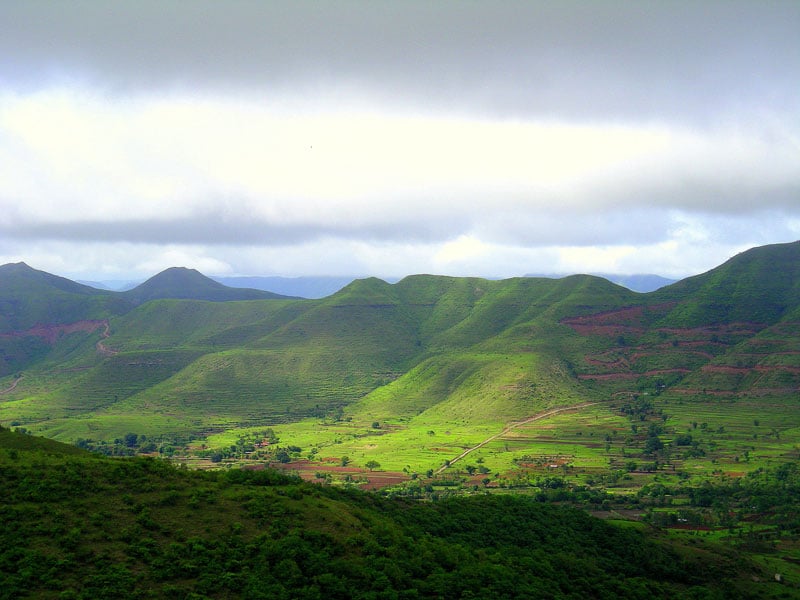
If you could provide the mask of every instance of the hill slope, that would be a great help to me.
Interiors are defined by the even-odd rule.
[[[489,496],[444,500],[438,503],[411,503],[304,483],[271,471],[190,472],[177,470],[164,461],[149,459],[105,459],[0,428],[0,486],[3,490],[0,525],[0,575],[3,597],[138,598],[142,597],[399,598],[441,597],[552,598],[620,597],[645,599],[723,595],[754,597],[756,592],[782,591],[778,583],[755,585],[752,580],[768,576],[743,554],[721,552],[712,545],[669,545],[642,532],[605,523],[575,509],[544,504],[522,496]]]
[[[372,416],[422,427],[426,418],[466,427],[491,424],[495,428],[553,406],[607,400],[619,393],[660,393],[668,390],[688,398],[699,393],[789,395],[800,391],[800,242],[752,249],[707,273],[648,294],[638,294],[598,277],[522,278],[499,281],[418,275],[390,284],[374,278],[354,281],[338,292],[321,300],[276,299],[213,303],[207,300],[240,297],[196,272],[183,269],[167,270],[127,295],[115,295],[61,282],[49,294],[84,303],[76,314],[99,314],[86,307],[99,301],[105,318],[71,337],[63,335],[42,350],[32,347],[26,356],[19,340],[6,342],[6,359],[21,356],[28,366],[24,378],[0,380],[0,421],[17,421],[37,431],[65,439],[84,437],[114,439],[129,431],[153,434],[207,435],[208,431],[344,415],[370,424]],[[202,296],[205,300],[151,299],[132,310],[132,303],[167,295]],[[108,306],[127,311],[113,314]]]
[[[127,302],[111,293],[98,290],[34,269],[23,263],[0,265],[0,334],[25,331],[37,325],[62,325],[84,320],[93,320],[105,318],[115,314],[120,314],[130,307]]]

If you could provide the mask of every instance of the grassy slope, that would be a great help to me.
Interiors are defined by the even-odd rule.
[[[33,269],[23,263],[3,265],[0,269],[0,334],[8,332],[21,332],[40,324],[64,324],[87,319],[103,319],[123,312],[129,308],[128,303],[111,293],[105,292]]]
[[[735,256],[722,265],[704,274],[686,279],[655,292],[651,295],[655,300],[678,301],[677,307],[663,320],[665,324],[688,327],[731,322],[752,322],[764,324],[775,323],[797,309],[800,296],[800,241],[752,249]]]
[[[212,302],[155,300],[111,321],[111,337],[103,343],[119,354],[98,358],[89,336],[58,356],[71,356],[64,366],[85,371],[58,371],[55,361],[27,376],[0,402],[0,414],[63,439],[104,436],[110,439],[135,426],[137,432],[204,431],[247,424],[273,424],[326,414],[343,405],[354,426],[368,428],[373,421],[390,421],[399,428],[391,434],[458,428],[474,437],[552,406],[606,398],[621,390],[654,389],[655,381],[693,386],[720,380],[719,389],[789,389],[797,382],[794,351],[770,352],[768,346],[793,326],[786,319],[796,312],[796,244],[753,250],[708,273],[650,294],[636,294],[597,277],[575,276],[559,280],[530,278],[501,281],[416,275],[393,285],[374,279],[357,281],[322,301]],[[738,319],[741,311],[756,310],[773,320],[761,333],[724,331],[715,342],[709,329],[686,329],[687,324]],[[757,360],[749,376],[730,383],[731,373],[701,371],[706,365],[742,360]],[[568,324],[577,318],[598,319],[611,333],[585,333]],[[636,321],[611,322],[616,308],[643,306]],[[761,368],[778,361],[787,367],[767,373]],[[316,430],[318,417],[301,426]],[[768,348],[755,359],[753,347]],[[611,379],[624,366],[624,379]],[[81,417],[72,428],[66,417]],[[737,298],[734,310],[728,296]]]

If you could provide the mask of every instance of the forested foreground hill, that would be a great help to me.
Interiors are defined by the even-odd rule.
[[[325,486],[311,485],[272,471],[197,472],[177,469],[164,461],[150,458],[112,459],[84,453],[71,447],[0,428],[0,598],[264,598],[277,599],[326,598],[751,598],[786,597],[794,591],[755,565],[746,555],[695,540],[693,544],[672,543],[649,530],[611,525],[570,508],[539,503],[528,497],[502,496],[463,497],[432,503],[414,503]]]

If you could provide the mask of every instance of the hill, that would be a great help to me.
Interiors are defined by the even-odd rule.
[[[108,459],[0,428],[0,484],[3,490],[0,526],[0,578],[3,582],[2,597],[138,598],[142,597],[363,598],[577,598],[763,597],[786,590],[746,554],[724,550],[711,543],[670,541],[647,531],[605,523],[573,508],[545,504],[524,496],[483,496],[444,499],[436,503],[410,502],[325,486],[313,486],[273,471],[203,472],[180,470],[153,458]]]
[[[34,269],[23,263],[0,265],[0,333],[21,332],[38,325],[63,325],[89,319],[99,319],[123,312],[129,307],[124,300],[109,293]]]
[[[374,278],[353,281],[333,295],[317,300],[276,298],[226,302],[209,302],[220,285],[189,270],[169,270],[126,296],[96,291],[69,292],[84,302],[99,302],[105,312],[91,312],[84,303],[76,314],[101,317],[70,333],[63,329],[35,347],[26,335],[6,344],[6,377],[0,380],[0,421],[64,440],[87,440],[111,446],[129,433],[142,434],[175,448],[197,439],[225,457],[244,454],[235,444],[272,427],[288,445],[303,449],[312,469],[347,459],[362,468],[372,460],[391,470],[424,473],[516,424],[557,408],[599,406],[603,409],[580,409],[596,416],[609,445],[627,426],[621,415],[631,397],[674,403],[646,414],[686,414],[712,399],[746,403],[789,432],[796,426],[787,408],[800,391],[799,243],[753,248],[709,272],[647,294],[637,293],[596,276],[494,280],[415,275],[393,284]],[[508,471],[524,453],[525,444],[504,442],[486,446],[493,469]],[[625,447],[603,456],[594,445],[591,459],[613,469],[625,464]],[[629,447],[644,451],[646,437],[635,430]],[[677,420],[664,430],[671,435],[683,435]],[[149,299],[184,294],[205,299]],[[731,411],[720,417],[730,424],[737,418]],[[52,299],[68,292],[49,287]],[[122,308],[115,315],[102,302]]]
[[[745,322],[771,325],[796,311],[800,302],[800,241],[751,249],[730,259],[718,267],[704,274],[688,278],[659,290],[652,297],[657,301],[672,301],[678,304],[670,313],[665,323],[690,327],[738,322]]]
[[[132,290],[123,293],[98,289],[36,270],[23,263],[0,265],[0,377],[23,372],[37,365],[52,368],[74,367],[73,362],[84,365],[96,363],[96,349],[101,356],[108,355],[102,341],[108,334],[110,318],[123,316],[137,306],[156,299],[193,299],[220,302],[228,301],[285,299],[285,297],[260,290],[236,289],[224,286],[194,271],[180,268],[168,269]]]
[[[207,277],[195,270],[181,267],[172,267],[158,274],[132,289],[118,294],[134,304],[141,304],[150,300],[167,298],[215,301],[225,301],[287,298],[267,291],[244,288],[233,288],[226,286]]]

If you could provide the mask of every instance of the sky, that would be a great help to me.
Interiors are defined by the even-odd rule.
[[[171,266],[192,267],[212,276],[331,275],[399,277],[415,273],[501,277],[553,273],[654,273],[674,279],[706,271],[749,247],[800,240],[800,3],[794,0],[546,1],[482,1],[260,2],[200,0],[72,1],[0,2],[0,264],[23,261],[35,268],[81,280],[143,279]]]

